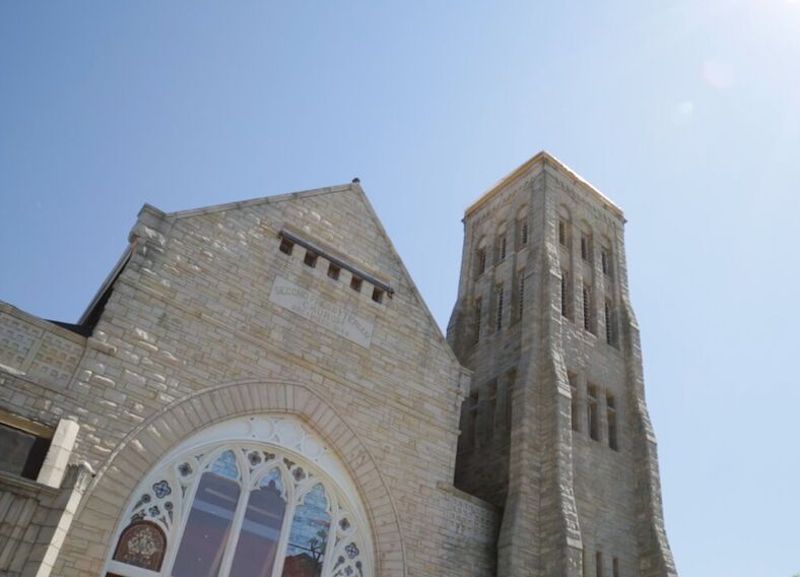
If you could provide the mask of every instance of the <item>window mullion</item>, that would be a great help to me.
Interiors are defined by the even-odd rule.
[[[246,459],[241,459],[241,452],[236,452],[237,462],[241,471],[240,490],[239,500],[227,539],[220,568],[218,575],[220,577],[227,577],[230,571],[238,542],[240,532],[249,501],[250,494],[253,489],[253,485]]]
[[[338,502],[338,497],[336,492],[327,487],[323,484],[331,506],[330,513],[331,522],[328,535],[326,550],[323,559],[322,571],[321,573],[323,577],[328,577],[332,563],[332,559],[336,543],[336,539],[339,519],[340,510]]]
[[[276,550],[276,558],[273,567],[272,577],[279,577],[282,575],[288,542],[296,508],[295,486],[290,473],[282,466],[280,466],[286,490],[287,505],[281,530],[279,541]]]

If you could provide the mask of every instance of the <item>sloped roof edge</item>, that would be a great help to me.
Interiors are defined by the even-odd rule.
[[[537,163],[550,164],[565,176],[574,180],[598,199],[603,204],[624,219],[623,210],[585,179],[549,152],[542,150],[502,178],[484,193],[465,210],[465,216],[469,216],[484,205],[502,189],[516,180]]]
[[[270,204],[283,201],[313,196],[346,191],[352,189],[354,184],[347,184],[337,185],[268,196],[261,197],[240,201],[236,201],[192,209],[182,210],[169,213],[164,213],[164,216],[170,219],[177,219],[219,212],[264,204]]]

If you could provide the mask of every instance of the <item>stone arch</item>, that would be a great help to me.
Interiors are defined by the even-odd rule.
[[[131,432],[117,447],[95,477],[76,515],[58,564],[80,568],[79,574],[98,575],[110,548],[114,547],[111,537],[139,480],[173,447],[198,431],[216,423],[249,414],[270,413],[287,413],[298,417],[326,441],[344,464],[364,505],[369,523],[373,530],[374,556],[377,575],[399,577],[406,575],[405,550],[398,514],[387,485],[367,447],[339,414],[320,395],[307,385],[285,381],[243,381],[202,389],[175,401],[157,412]],[[91,546],[81,548],[75,544],[86,540]]]

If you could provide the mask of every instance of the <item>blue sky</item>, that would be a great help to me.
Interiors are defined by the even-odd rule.
[[[237,2],[2,2],[0,15],[0,299],[47,318],[75,321],[122,251],[139,207],[145,202],[170,211],[347,182],[358,176],[441,326],[445,326],[456,294],[464,208],[491,184],[542,148],[554,153],[625,209],[631,293],[642,329],[649,407],[658,433],[667,529],[682,577],[790,576],[800,570],[800,465],[797,374],[793,368],[798,352],[800,121],[800,0],[676,0],[647,2]]]

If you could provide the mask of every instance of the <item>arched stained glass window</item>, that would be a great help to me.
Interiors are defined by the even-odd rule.
[[[209,428],[176,448],[140,483],[114,537],[114,551],[107,561],[105,574],[132,577],[367,577],[373,576],[371,539],[362,505],[343,466],[328,451],[323,442],[295,418],[284,416],[246,417]]]

